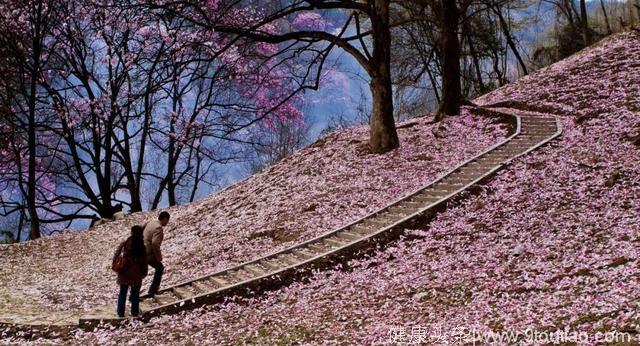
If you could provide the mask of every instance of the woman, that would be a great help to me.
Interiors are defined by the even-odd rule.
[[[143,235],[143,227],[136,225],[131,228],[131,236],[119,245],[113,257],[113,261],[122,253],[125,259],[125,268],[118,273],[117,282],[120,286],[120,290],[117,305],[117,316],[124,317],[126,298],[129,287],[131,287],[130,297],[131,307],[131,315],[135,317],[139,315],[139,294],[143,278],[147,275],[147,265]]]

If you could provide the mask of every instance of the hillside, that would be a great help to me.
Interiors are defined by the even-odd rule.
[[[209,273],[263,255],[317,235],[361,217],[435,178],[453,165],[498,141],[505,133],[504,126],[493,119],[467,115],[448,120],[442,129],[435,131],[429,117],[417,118],[399,130],[403,147],[385,155],[370,155],[361,149],[367,138],[367,129],[363,127],[344,130],[325,137],[314,144],[264,171],[196,203],[170,209],[171,222],[165,232],[163,251],[167,270],[162,283],[166,285]],[[142,213],[86,231],[63,234],[32,242],[0,247],[0,321],[15,322],[46,321],[57,323],[75,319],[83,312],[101,305],[107,305],[107,311],[112,311],[116,286],[114,274],[110,271],[111,256],[118,243],[127,236],[132,225],[157,217],[157,213]]]
[[[350,262],[349,267],[316,273],[307,283],[297,283],[257,298],[239,299],[121,329],[75,334],[78,343],[118,344],[143,341],[164,344],[287,344],[295,342],[317,344],[367,344],[388,342],[391,328],[405,327],[409,334],[414,326],[441,332],[443,338],[429,343],[452,342],[460,327],[482,331],[568,330],[589,332],[634,329],[639,319],[636,310],[640,297],[637,289],[640,218],[640,148],[633,142],[640,131],[640,33],[630,32],[612,36],[569,58],[475,100],[481,104],[495,104],[562,116],[565,131],[553,144],[515,161],[486,185],[481,192],[451,206],[430,223],[406,232],[408,236],[367,258]],[[175,208],[176,218],[167,241],[168,282],[250,258],[341,224],[379,206],[444,171],[454,163],[497,140],[504,133],[483,117],[467,115],[446,120],[447,138],[436,140],[422,117],[419,125],[400,130],[403,146],[398,152],[383,156],[359,155],[357,140],[364,140],[364,129],[347,130],[334,135],[238,185],[186,208]],[[142,219],[142,215],[98,229],[1,249],[1,279],[31,298],[43,308],[84,307],[89,301],[107,302],[116,292],[106,267],[109,261],[94,254],[108,253],[127,226]],[[71,248],[83,262],[70,269],[84,279],[64,283],[46,283],[59,275],[52,268],[40,282],[32,264],[36,261],[51,263]],[[2,307],[3,315],[16,307],[27,307],[27,303],[13,302]],[[34,293],[37,287],[66,303],[56,303],[52,298]],[[71,305],[69,297],[79,293],[81,298]],[[73,290],[66,294],[60,287],[73,285]],[[92,275],[84,271],[101,268]],[[82,291],[95,290],[93,295]]]

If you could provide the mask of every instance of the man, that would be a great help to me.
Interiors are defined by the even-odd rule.
[[[154,268],[154,277],[147,294],[140,298],[152,298],[157,292],[159,288],[164,269],[162,262],[161,246],[163,238],[163,227],[167,225],[171,215],[167,212],[161,212],[157,221],[150,221],[144,225],[144,240],[148,264],[150,266]]]

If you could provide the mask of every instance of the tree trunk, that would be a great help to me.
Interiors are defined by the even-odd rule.
[[[528,71],[524,62],[521,56],[518,51],[517,47],[510,32],[509,26],[504,17],[502,13],[500,8],[494,8],[494,12],[495,12],[499,19],[500,25],[508,45],[512,51],[522,70],[524,75],[528,75]]]
[[[589,46],[591,44],[592,40],[590,30],[588,24],[588,19],[586,7],[586,0],[580,0],[581,23],[584,42],[585,46]]]
[[[442,0],[442,6],[440,22],[440,26],[442,34],[441,40],[443,56],[442,91],[442,101],[438,110],[436,120],[442,120],[445,115],[453,116],[459,114],[462,100],[461,88],[460,65],[461,48],[458,36],[459,16],[459,12],[455,0]]]
[[[468,25],[466,20],[463,29],[467,39],[469,48],[469,52],[471,55],[473,64],[477,78],[480,94],[484,93],[485,89],[484,83],[483,83],[481,70],[479,61],[476,49],[472,39],[470,26]]]
[[[374,0],[374,10],[371,16],[372,27],[373,31],[373,49],[371,63],[371,77],[370,86],[373,102],[369,144],[371,151],[375,153],[384,153],[399,147],[399,141],[395,127],[395,122],[393,114],[393,99],[391,83],[390,63],[391,37],[389,23],[389,0]]]
[[[600,0],[600,3],[604,18],[607,30],[607,34],[610,35],[612,34],[612,30],[610,24],[607,11],[604,2],[604,0]]]
[[[41,238],[39,215],[38,217],[36,202],[36,170],[37,164],[36,157],[37,151],[36,122],[37,85],[40,66],[40,56],[42,49],[42,41],[40,36],[42,8],[42,4],[38,4],[36,15],[34,22],[34,35],[32,41],[32,61],[33,65],[31,71],[28,102],[28,109],[29,113],[28,118],[28,157],[27,202],[27,209],[29,214],[30,224],[30,240]]]
[[[25,217],[24,216],[24,212],[22,209],[20,212],[20,216],[18,226],[16,238],[16,242],[21,242],[22,234],[22,230],[24,226]]]

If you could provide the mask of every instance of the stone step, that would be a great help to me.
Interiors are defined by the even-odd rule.
[[[426,193],[435,196],[441,196],[446,195],[450,193],[451,192],[446,189],[438,187],[440,186],[435,185],[427,188],[423,190],[425,194]]]
[[[463,187],[466,184],[451,181],[447,181],[447,182],[442,181],[437,184],[437,188],[443,190],[448,191],[450,192],[455,191]]]
[[[496,160],[499,161],[516,156],[523,152],[524,151],[516,151],[514,152],[493,153],[487,154],[488,155],[482,158],[492,161]]]
[[[476,176],[472,179],[475,180],[480,177],[487,173],[488,169],[484,167],[481,167],[477,165],[476,165],[472,167],[466,167],[460,172],[467,173],[472,173]]]
[[[422,204],[423,205],[428,205],[441,199],[443,198],[439,196],[435,196],[427,194],[419,194],[411,198],[411,201]]]
[[[302,260],[297,258],[293,254],[289,253],[285,253],[285,254],[278,256],[277,258],[288,266],[295,265],[296,265],[303,261]]]
[[[376,217],[374,218],[368,219],[363,222],[362,225],[366,227],[375,228],[377,229],[382,228],[392,223],[394,221]]]
[[[229,278],[224,277],[221,275],[218,275],[210,277],[210,281],[211,281],[217,285],[219,287],[224,287],[229,285],[232,283],[227,279]]]
[[[545,139],[553,135],[555,132],[553,133],[540,134],[536,134],[526,133],[521,135],[517,140],[522,141],[527,141],[521,143],[526,143],[526,146],[530,147],[535,145],[544,139]]]
[[[361,234],[367,234],[375,232],[377,229],[377,227],[366,226],[361,223],[358,224],[351,227],[350,226],[350,230],[356,233]]]
[[[547,125],[525,125],[521,127],[521,129],[520,134],[521,134],[526,131],[533,132],[554,132],[558,129],[557,128],[554,124],[551,124]]]
[[[187,299],[196,295],[194,293],[186,287],[184,286],[180,286],[178,287],[173,287],[173,292],[179,299],[180,300]]]
[[[474,163],[470,164],[470,167],[481,167],[487,170],[491,169],[499,165],[502,161],[501,159],[493,159],[489,158],[489,159],[482,158],[480,159]]]
[[[540,137],[549,136],[553,135],[556,131],[556,129],[543,129],[545,130],[539,129],[525,129],[520,132],[520,133],[515,139],[521,140],[522,139],[527,138],[533,143],[534,143],[538,142]]]
[[[282,266],[281,264],[277,264],[272,261],[268,260],[265,259],[265,260],[260,261],[260,264],[265,267],[271,271],[275,271],[281,268],[282,268]]]
[[[469,168],[478,169],[482,169],[493,168],[494,164],[493,164],[489,162],[482,161],[480,157],[479,159],[476,160],[466,164],[465,166]]]
[[[192,286],[195,288],[202,294],[206,293],[211,292],[217,289],[216,285],[211,285],[209,281],[205,279],[206,280],[203,280],[192,282]]]
[[[484,155],[488,155],[494,153],[513,152],[517,152],[524,151],[536,143],[528,143],[525,142],[521,143],[508,143],[504,146],[488,153]]]
[[[255,276],[261,276],[266,274],[266,272],[264,269],[257,266],[253,264],[248,264],[243,267],[244,270],[250,273]]]
[[[555,122],[529,122],[527,123],[522,123],[521,126],[521,130],[524,129],[540,129],[555,128],[557,127]]]
[[[522,118],[521,119],[521,123],[526,125],[533,124],[556,124],[556,120],[553,118],[538,118],[540,117],[532,118],[524,117]]]
[[[387,211],[384,211],[381,215],[389,219],[395,220],[399,220],[402,219],[408,215],[410,215],[410,213],[401,212],[395,211],[397,212],[392,212],[387,209]]]
[[[298,258],[305,260],[315,257],[315,255],[314,254],[304,250],[305,249],[293,249],[292,251],[294,255]]]
[[[415,211],[413,212],[417,211],[423,207],[424,207],[424,204],[422,203],[413,202],[409,201],[404,201],[399,204],[405,208],[411,208]]]
[[[331,250],[331,247],[325,244],[321,241],[320,240],[307,245],[306,248],[307,248],[311,251],[312,251],[316,254],[326,253],[327,252]]]
[[[462,181],[462,182],[475,180],[478,177],[484,174],[486,172],[483,170],[472,170],[467,166],[463,166],[461,169],[457,170],[449,176],[444,179],[451,181]]]
[[[157,305],[154,301],[153,299],[141,299],[139,305],[140,310],[142,311],[146,311],[151,309]]]
[[[172,291],[166,291],[155,295],[153,298],[155,305],[165,305],[176,301],[179,300],[179,296],[178,298]]]
[[[543,119],[531,120],[527,119],[522,121],[521,124],[523,127],[526,126],[554,126],[557,124],[555,120],[556,119]]]
[[[336,236],[340,238],[344,239],[349,242],[358,240],[362,238],[362,236],[348,231],[341,231],[336,233]]]
[[[401,214],[405,216],[410,215],[417,211],[419,209],[400,205],[402,204],[398,204],[386,209],[390,212],[396,214]]]
[[[515,140],[523,141],[521,140],[526,140],[526,142],[518,143],[520,142],[514,142],[520,146],[526,146],[528,147],[533,146],[540,142],[542,140],[553,135],[556,132],[548,133],[537,133],[525,132],[527,133],[523,133]]]
[[[245,281],[254,277],[254,276],[242,269],[235,269],[227,272],[226,275],[231,278],[235,279],[235,282],[240,282]]]
[[[333,247],[331,248],[336,248],[341,247],[347,244],[347,242],[339,240],[337,237],[326,237],[328,238],[323,238],[322,240],[324,243],[329,245]]]

